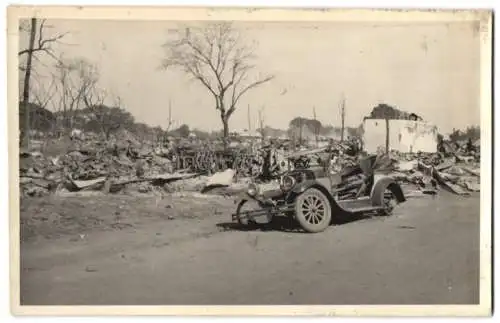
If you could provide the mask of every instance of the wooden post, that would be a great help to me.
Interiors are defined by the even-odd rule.
[[[262,113],[264,108],[263,106],[260,111],[259,109],[259,124],[261,136],[261,143],[263,144],[265,139],[264,136],[264,117]]]
[[[171,130],[170,129],[172,125],[173,121],[172,123],[172,108],[171,99],[169,99],[169,104],[168,121],[167,132]]]
[[[315,134],[316,148],[318,148],[318,142],[319,128],[317,127],[315,127]],[[317,121],[315,108],[313,105],[313,117],[315,121]]]
[[[342,95],[341,103],[340,107],[341,125],[341,142],[345,141],[344,140],[345,124],[345,98],[343,93]]]
[[[386,116],[385,120],[386,126],[386,135],[385,149],[387,155],[389,153],[390,135],[389,118]]]
[[[248,131],[250,134],[251,130],[251,122],[250,109],[250,105],[248,104],[247,114],[248,124]]]
[[[303,125],[302,123],[302,119],[299,119],[299,126],[300,124],[299,133],[299,147],[302,143],[302,129]]]
[[[253,135],[252,137],[251,128],[251,123],[250,108],[250,104],[248,104],[247,111],[248,130],[248,133],[250,137],[250,145],[251,151],[253,154],[254,150],[254,146],[255,142]]]

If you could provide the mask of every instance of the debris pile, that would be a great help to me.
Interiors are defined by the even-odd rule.
[[[60,153],[40,153],[45,150],[20,153],[20,177],[21,195],[26,196],[41,196],[51,193],[63,194],[68,192],[99,191],[104,193],[131,192],[147,193],[158,190],[169,193],[181,191],[206,191],[207,187],[224,187],[242,190],[248,182],[248,177],[267,182],[271,181],[288,169],[293,168],[309,167],[315,164],[328,164],[335,173],[357,164],[359,151],[352,153],[348,146],[338,145],[323,156],[319,153],[317,160],[302,157],[301,152],[288,154],[288,148],[270,145],[243,151],[241,147],[225,152],[208,145],[203,147],[187,146],[162,146],[144,145],[131,138],[107,142],[92,139],[72,141],[70,146]],[[447,144],[439,153],[429,154],[425,153],[407,154],[392,152],[385,156],[379,170],[391,176],[401,183],[411,184],[419,193],[436,194],[440,187],[457,194],[464,195],[480,190],[479,149],[471,149],[470,144],[456,147]],[[294,154],[300,157],[291,158]]]
[[[442,188],[455,194],[462,195],[467,195],[471,192],[478,192],[480,189],[480,172],[478,156],[462,155],[452,154],[446,157],[445,154],[439,153],[434,154],[409,154],[392,156],[392,159],[396,161],[395,169],[389,174],[394,178],[401,182],[415,185],[421,192],[429,194],[436,194],[438,189]]]
[[[52,192],[96,190],[102,190],[106,192],[114,192],[122,190],[125,185],[132,184],[138,185],[138,191],[143,192],[149,191],[151,185],[162,186],[174,180],[193,178],[199,174],[180,170],[174,171],[174,166],[170,159],[160,156],[152,149],[138,149],[130,145],[122,145],[112,144],[104,146],[96,142],[90,149],[80,144],[64,154],[53,157],[46,156],[39,152],[20,152],[20,176],[21,194],[26,196],[40,196]]]

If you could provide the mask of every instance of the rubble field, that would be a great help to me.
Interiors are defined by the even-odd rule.
[[[85,192],[100,192],[106,194],[170,194],[176,192],[206,192],[228,194],[242,191],[253,177],[249,177],[247,167],[252,168],[254,173],[262,173],[262,155],[254,154],[253,163],[227,164],[223,167],[201,170],[194,164],[187,164],[187,168],[179,169],[179,154],[167,149],[124,142],[79,141],[61,140],[28,151],[20,151],[20,181],[21,197],[39,197],[49,195],[66,196],[77,196]],[[437,153],[420,153],[404,154],[392,152],[386,155],[385,162],[380,171],[391,176],[404,185],[412,185],[410,195],[427,194],[437,194],[439,189],[445,189],[459,195],[466,195],[480,190],[480,182],[479,153],[469,152],[464,148]],[[338,169],[355,162],[357,158],[343,154],[336,162]],[[195,156],[211,155],[205,151]],[[272,160],[279,161],[275,156],[271,156]],[[276,149],[274,153],[284,155]],[[256,167],[261,167],[255,172]]]
[[[479,155],[462,151],[428,154],[402,154],[391,152],[383,156],[379,171],[394,177],[402,186],[408,201],[399,206],[392,217],[379,217],[331,226],[326,234],[306,235],[279,229],[242,232],[231,225],[231,213],[236,210],[235,200],[252,179],[236,168],[221,169],[216,172],[200,172],[195,167],[179,168],[173,157],[159,149],[145,149],[91,142],[57,143],[48,149],[41,147],[20,154],[21,304],[26,305],[80,305],[241,304],[252,305],[264,302],[276,304],[324,304],[324,299],[341,304],[380,304],[478,303],[479,196],[480,182]],[[355,162],[356,158],[343,155],[336,160],[338,170]]]
[[[36,147],[28,152],[20,151],[21,239],[25,241],[38,237],[51,239],[63,235],[81,233],[96,230],[121,230],[135,227],[146,220],[165,220],[209,217],[222,212],[228,216],[235,208],[234,201],[237,196],[246,190],[249,182],[256,178],[242,176],[245,172],[240,169],[227,168],[215,173],[197,171],[194,167],[179,170],[174,160],[179,157],[167,151],[149,146],[135,146],[130,143],[60,140],[47,145]],[[384,155],[378,171],[391,176],[399,182],[408,198],[430,198],[446,192],[465,197],[473,195],[480,190],[479,154],[460,150],[426,154],[403,154],[392,152]],[[356,162],[356,157],[341,154],[334,166],[339,170]],[[275,185],[275,179],[262,185]]]

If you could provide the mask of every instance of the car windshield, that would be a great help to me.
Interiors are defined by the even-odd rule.
[[[323,167],[328,159],[328,153],[310,153],[308,154],[296,155],[289,157],[290,162],[294,169],[301,169],[315,167]]]

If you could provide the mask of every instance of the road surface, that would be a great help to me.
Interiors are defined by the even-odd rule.
[[[110,231],[88,230],[83,233],[30,240],[21,244],[21,305],[295,305],[318,304],[328,305],[347,304],[479,304],[479,197],[464,198],[444,193],[436,198],[428,197],[411,200],[398,208],[391,218],[370,218],[333,226],[323,233],[309,234],[284,230],[258,231],[242,231],[229,228],[230,212],[235,208],[231,201],[223,201],[215,212],[203,217],[162,218],[145,215],[134,224]],[[175,207],[166,206],[164,212],[176,212]]]

